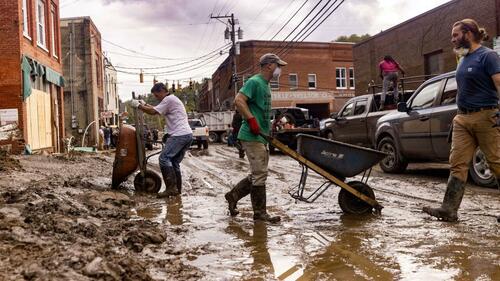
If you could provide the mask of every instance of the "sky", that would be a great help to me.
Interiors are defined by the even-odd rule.
[[[118,73],[118,92],[122,100],[130,100],[132,91],[141,94],[148,93],[153,83],[153,73],[158,81],[172,83],[172,79],[186,86],[190,79],[199,81],[205,77],[210,77],[217,67],[228,55],[224,48],[221,55],[219,50],[231,42],[224,39],[225,23],[210,18],[210,14],[223,16],[234,14],[243,33],[243,40],[268,40],[275,36],[274,40],[282,41],[292,32],[316,5],[315,11],[309,15],[308,20],[329,1],[325,0],[317,5],[320,0],[60,0],[60,18],[90,16],[101,33],[103,50],[112,63],[122,72]],[[373,35],[449,1],[447,0],[355,0],[331,1],[332,8],[340,5],[305,41],[329,42],[342,35],[359,34],[369,34]],[[140,83],[138,74],[141,70],[145,73],[152,73],[144,76],[144,83]],[[297,14],[285,25],[295,12]],[[298,28],[290,39],[302,28]]]

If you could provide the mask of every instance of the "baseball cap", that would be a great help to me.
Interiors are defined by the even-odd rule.
[[[279,58],[276,54],[268,53],[266,54],[264,54],[260,59],[260,64],[263,65],[271,63],[276,63],[280,66],[284,66],[288,64],[284,61]]]
[[[165,85],[164,83],[160,82],[155,84],[154,85],[151,90],[151,93],[157,93],[161,91],[162,90],[164,90],[168,92],[168,90]]]

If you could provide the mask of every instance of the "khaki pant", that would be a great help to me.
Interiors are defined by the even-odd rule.
[[[250,176],[253,186],[265,186],[268,174],[268,170],[269,152],[266,145],[262,143],[258,142],[251,142],[241,141],[243,148],[247,155],[248,160],[250,165]]]
[[[466,114],[459,114],[454,118],[453,123],[452,145],[450,157],[451,171],[451,175],[465,182],[467,179],[468,171],[475,151],[478,146],[484,154],[491,170],[496,177],[500,179],[500,127],[492,128],[496,121],[493,116],[497,110],[486,110],[474,113]]]

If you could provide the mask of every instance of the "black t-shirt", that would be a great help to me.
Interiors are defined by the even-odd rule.
[[[457,69],[456,76],[458,91],[457,105],[462,108],[471,109],[493,106],[498,106],[498,101],[499,101],[495,85],[491,76],[497,73],[500,73],[500,58],[496,52],[488,48],[481,46],[480,48],[462,58]]]

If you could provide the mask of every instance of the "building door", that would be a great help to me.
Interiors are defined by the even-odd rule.
[[[53,142],[52,117],[51,99],[50,94],[36,89],[32,89],[32,94],[25,100],[26,106],[27,134],[26,140],[32,150],[52,148],[54,147]]]

